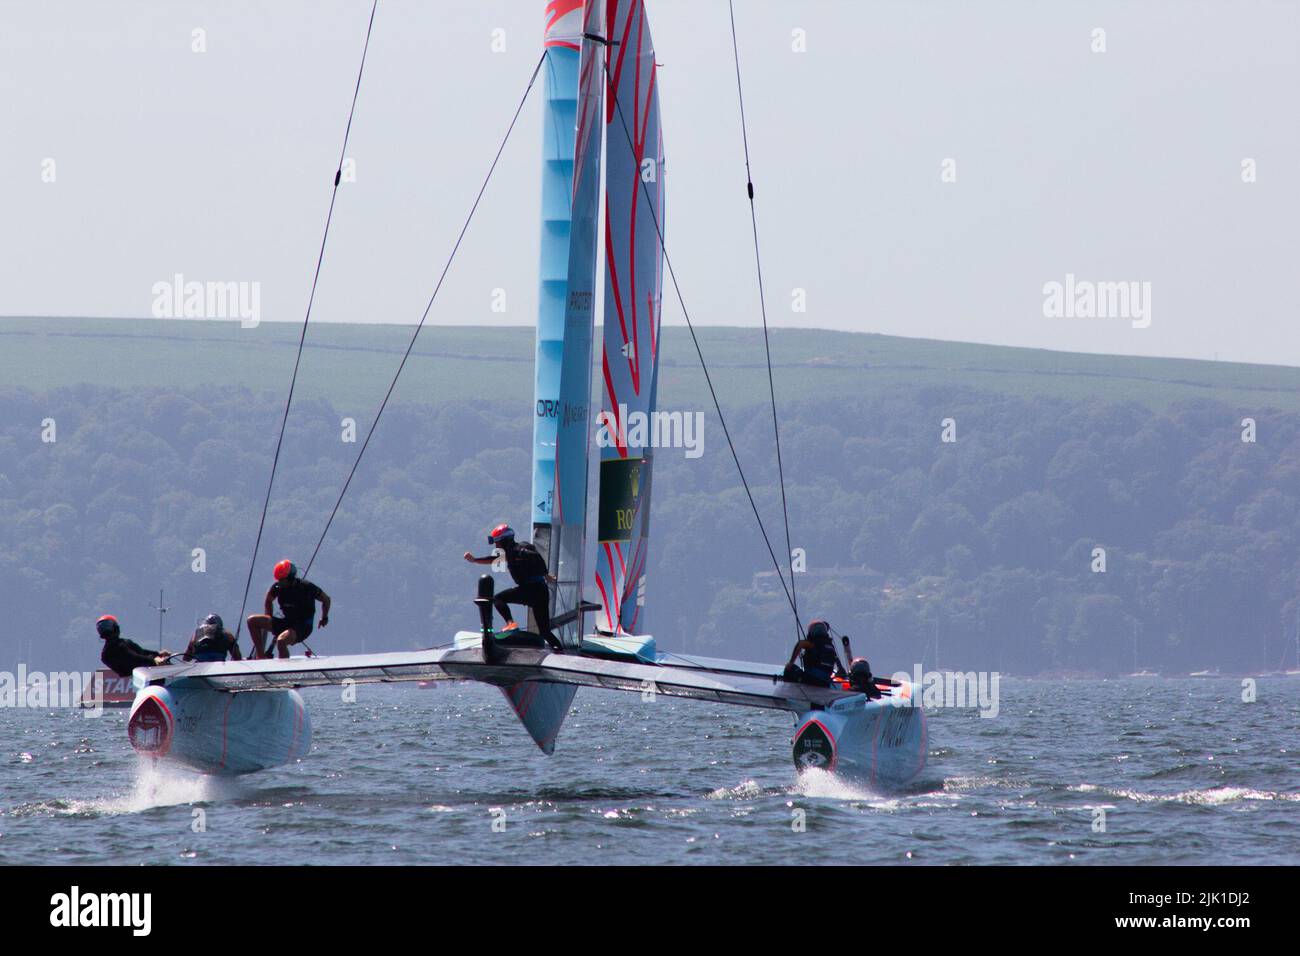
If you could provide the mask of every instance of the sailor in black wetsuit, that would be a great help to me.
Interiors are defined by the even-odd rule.
[[[832,678],[837,674],[846,676],[832,640],[828,623],[819,619],[809,624],[806,637],[797,642],[785,670],[784,678],[788,681],[806,683],[825,687],[830,686]],[[802,668],[795,662],[802,654]]]
[[[493,529],[488,538],[490,544],[502,550],[507,567],[517,586],[496,594],[493,603],[506,622],[504,631],[517,629],[509,604],[527,605],[532,611],[540,634],[556,653],[563,653],[563,645],[551,631],[549,610],[550,593],[546,583],[556,580],[549,574],[545,559],[532,544],[516,542],[514,530],[503,524]],[[492,564],[496,559],[495,555],[477,557],[467,550],[464,554],[465,561],[478,564]]]
[[[147,650],[134,642],[121,638],[119,622],[113,615],[103,615],[96,623],[97,632],[104,643],[101,659],[104,664],[120,677],[129,678],[136,667],[148,667],[165,664],[171,656],[169,652],[163,651],[156,652]]]
[[[305,641],[314,628],[316,603],[321,603],[320,628],[328,626],[331,599],[320,587],[298,576],[298,570],[292,562],[286,559],[276,564],[273,573],[275,580],[267,592],[264,601],[264,614],[248,616],[247,622],[254,646],[252,655],[253,659],[269,657],[264,638],[268,633],[273,635],[274,645],[279,658],[289,658],[289,646]],[[274,602],[279,602],[280,614],[274,615]]]
[[[188,647],[183,656],[183,660],[203,663],[212,662],[224,662],[228,655],[235,661],[243,659],[234,635],[224,628],[224,623],[219,615],[209,614],[195,631]]]

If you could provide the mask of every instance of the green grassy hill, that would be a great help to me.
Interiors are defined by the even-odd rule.
[[[1300,368],[1200,361],[1094,355],[815,330],[775,330],[772,343],[780,401],[825,397],[845,389],[870,396],[906,385],[957,385],[1015,395],[1135,402],[1154,409],[1188,398],[1213,398],[1241,408],[1300,410]],[[234,322],[208,321],[0,317],[0,382],[39,390],[87,382],[120,386],[231,386],[281,393],[288,382],[299,326],[269,322],[247,331]],[[533,332],[527,327],[432,327],[423,330],[394,399],[435,403],[491,393],[504,400],[526,402],[531,399]],[[338,407],[371,406],[380,399],[410,337],[410,326],[320,324],[309,329],[299,395],[328,398]],[[766,402],[763,342],[759,330],[714,327],[700,330],[700,341],[725,406]],[[664,407],[709,407],[710,400],[687,329],[673,326],[664,330],[660,396]]]

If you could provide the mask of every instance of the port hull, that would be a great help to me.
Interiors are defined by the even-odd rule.
[[[244,693],[225,692],[182,680],[163,686],[147,686],[137,694],[128,722],[128,737],[136,751],[147,758],[183,766],[205,774],[235,776],[279,766],[307,755],[311,744],[311,722],[301,695],[294,689]]]

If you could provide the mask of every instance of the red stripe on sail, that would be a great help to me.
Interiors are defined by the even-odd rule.
[[[609,367],[607,346],[602,346],[602,371],[610,401],[611,408],[608,412],[606,420],[606,427],[608,432],[611,419],[614,427],[612,434],[614,445],[619,453],[620,457],[627,457],[627,448],[622,439],[622,425],[619,419],[618,410],[619,406]]]
[[[612,622],[621,622],[621,601],[619,595],[621,589],[617,580],[617,571],[610,546],[607,542],[604,546],[608,566],[610,570],[611,584],[610,592],[613,596]],[[617,631],[617,626],[610,628]]]
[[[548,34],[558,21],[572,11],[582,6],[583,0],[551,0],[547,4],[545,10],[547,17],[543,35]],[[567,42],[559,41],[548,41],[548,45],[564,45],[576,49],[577,47]]]
[[[606,590],[601,576],[598,570],[596,577],[596,583],[602,598],[602,605],[606,618],[606,630],[614,631],[614,629],[610,615],[611,611],[606,593]]]
[[[560,456],[556,454],[555,461],[554,504],[552,516],[552,524],[562,524],[562,505],[560,475]]]
[[[606,259],[614,303],[619,322],[624,345],[628,344],[628,336],[618,274],[618,264],[614,253],[609,212],[608,196],[606,196],[605,235]]]
[[[627,41],[631,23],[630,15],[624,25],[622,37],[617,44],[618,55],[610,74],[609,87],[610,99],[606,111],[607,115],[606,122],[611,123],[614,119],[616,108],[617,91],[620,84],[624,59],[627,49]],[[608,19],[609,27],[606,36],[611,38],[614,32],[617,3],[611,3],[608,9]]]

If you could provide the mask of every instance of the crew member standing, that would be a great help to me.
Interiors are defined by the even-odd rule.
[[[516,542],[514,530],[504,523],[493,529],[488,536],[489,544],[500,548],[516,586],[496,594],[493,603],[505,621],[504,632],[517,629],[509,604],[525,605],[533,612],[540,634],[556,653],[563,653],[563,645],[550,629],[550,593],[547,582],[554,583],[555,578],[549,574],[546,561],[533,544]],[[477,564],[493,564],[496,555],[477,557],[467,550],[463,555],[466,561]]]

